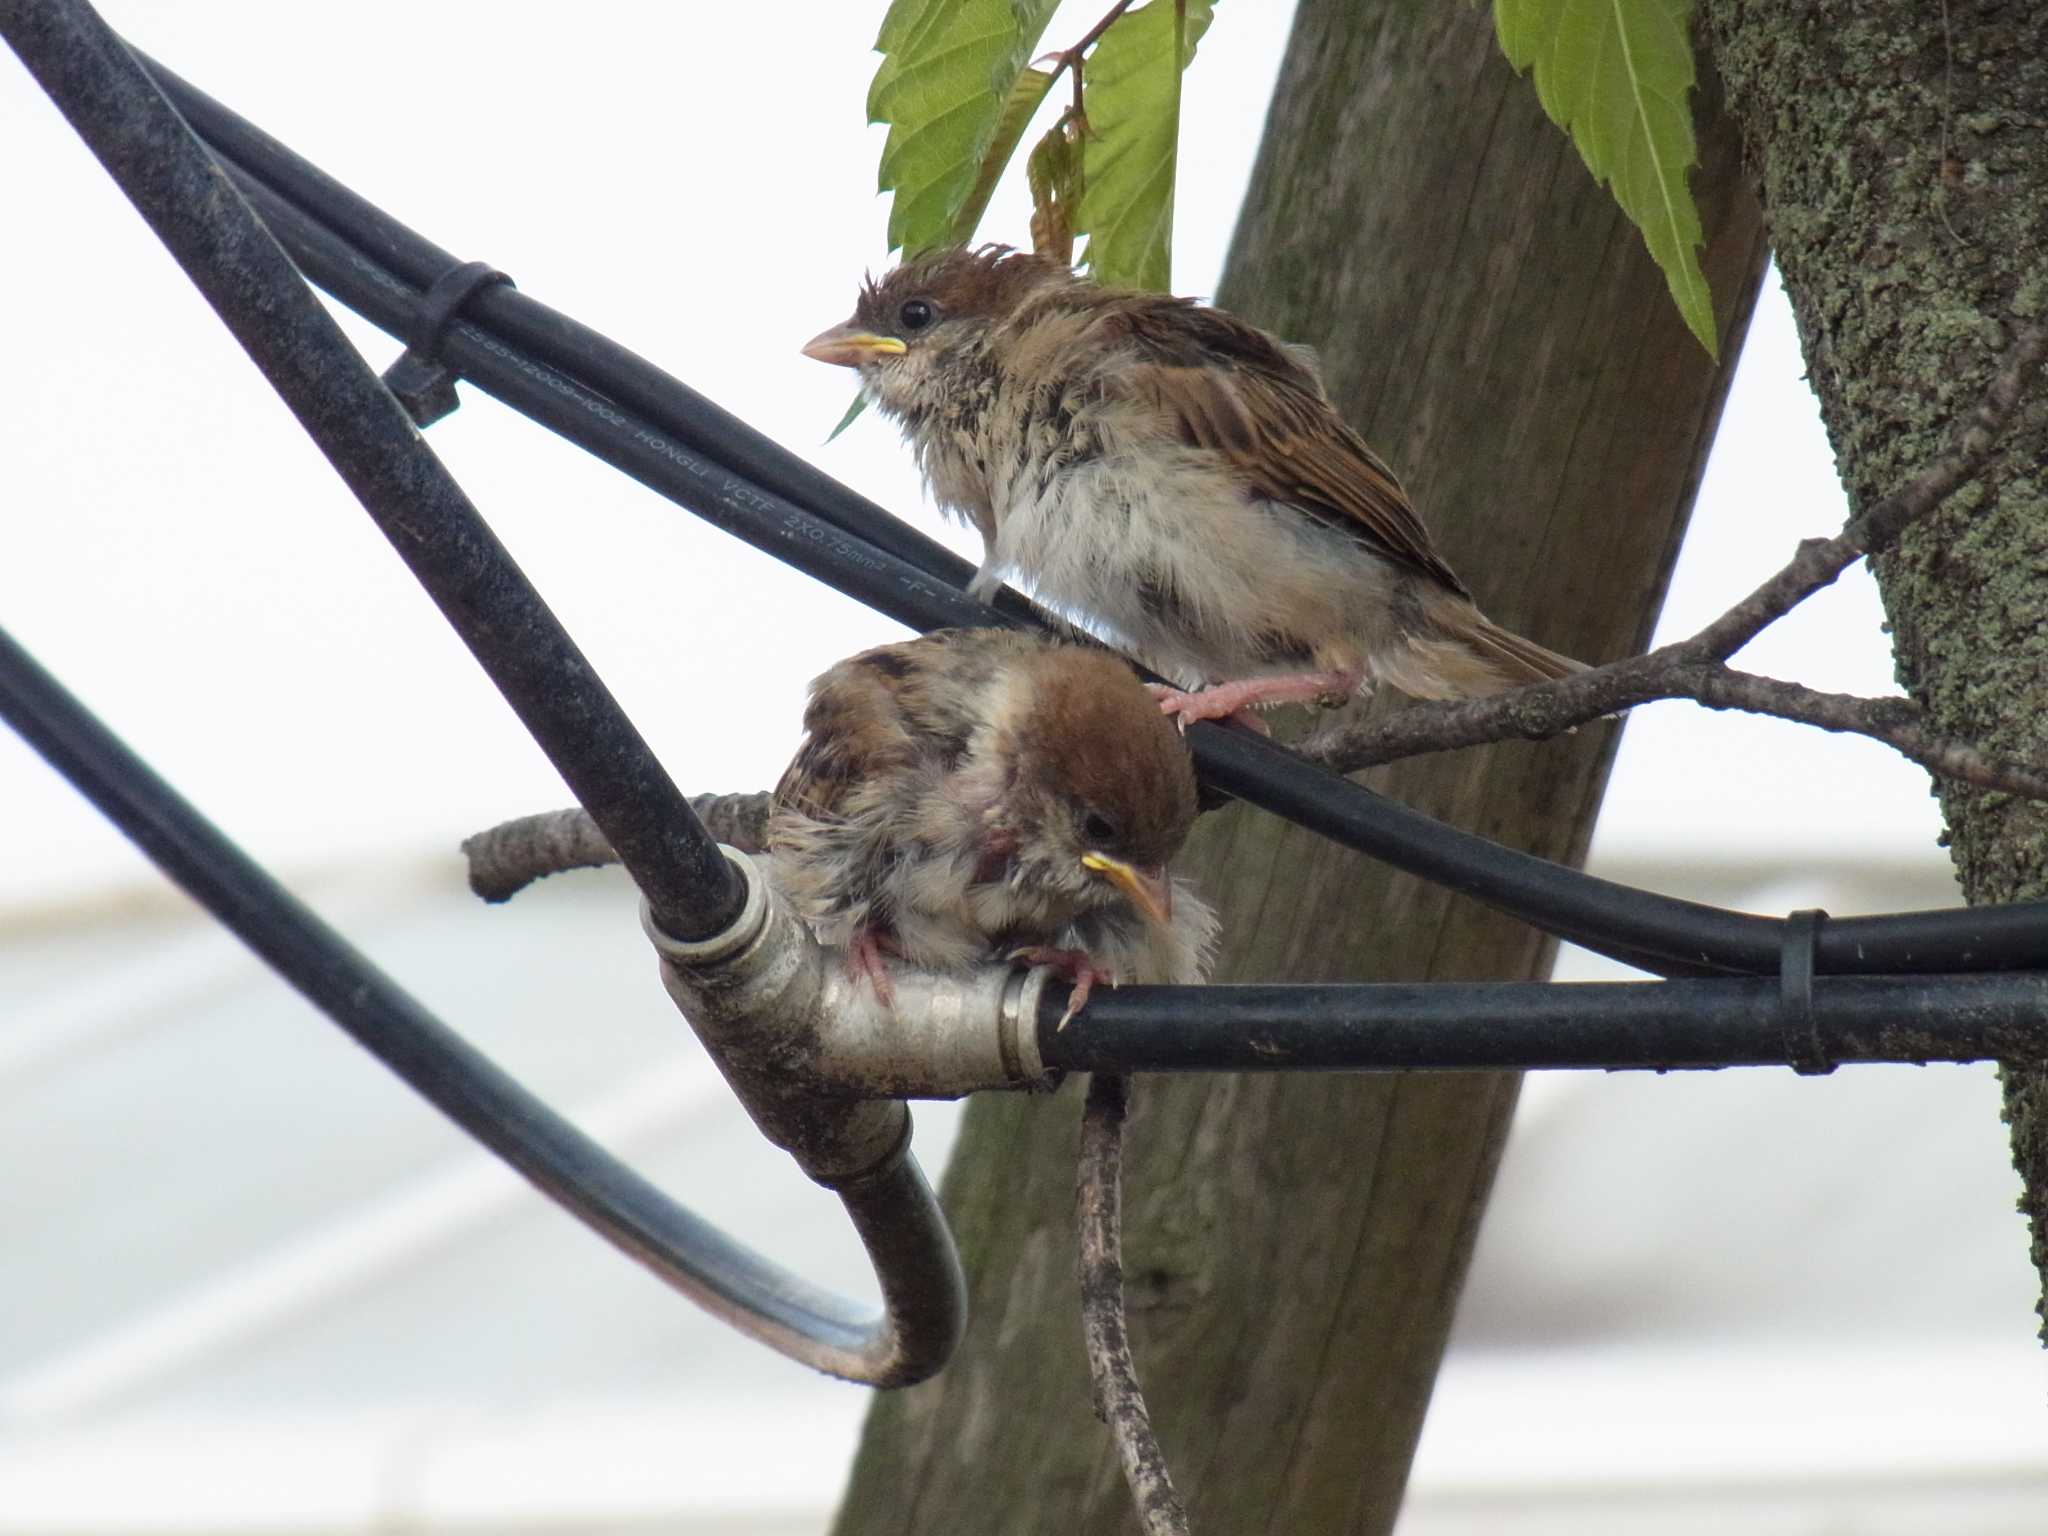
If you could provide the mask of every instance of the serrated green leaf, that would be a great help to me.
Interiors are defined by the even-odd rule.
[[[879,190],[893,193],[888,232],[889,245],[913,252],[967,237],[955,231],[963,209],[978,194],[984,207],[988,192],[979,188],[992,143],[1007,124],[1023,74],[1058,0],[893,0],[875,44],[883,54],[867,99],[869,121],[890,125],[879,170]],[[1027,110],[1010,131],[1009,148],[1013,152],[1030,114]],[[990,187],[1009,157],[1006,151],[987,178]]]
[[[1075,220],[1075,231],[1089,237],[1084,259],[1099,282],[1165,291],[1169,280],[1182,73],[1212,19],[1213,0],[1185,0],[1183,21],[1172,0],[1151,0],[1117,18],[1086,57],[1083,103],[1089,129],[1083,145],[1084,187]]]
[[[1596,180],[1611,186],[1619,206],[1641,231],[1684,319],[1709,354],[1718,356],[1711,295],[1698,258],[1705,237],[1686,177],[1697,158],[1688,98],[1696,77],[1688,27],[1693,0],[1495,0],[1496,31],[1504,52],[1517,71],[1531,71],[1540,102],[1553,121],[1568,131]]]

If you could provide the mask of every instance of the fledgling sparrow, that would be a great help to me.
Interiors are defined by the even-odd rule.
[[[807,344],[805,355],[857,369],[868,400],[902,425],[936,501],[982,533],[986,553],[971,590],[986,600],[1006,574],[1021,575],[1041,600],[1086,616],[1160,670],[1201,692],[1162,691],[1161,705],[1184,723],[1284,701],[1341,701],[1379,680],[1418,698],[1470,697],[1581,671],[1581,666],[1485,619],[1433,543],[1394,474],[1328,402],[1308,352],[1194,300],[1100,287],[1047,257],[988,247],[920,256],[864,288],[852,317]]]
[[[870,650],[838,663],[814,682],[804,720],[807,736],[777,787],[767,833],[770,877],[825,944],[845,950],[849,972],[870,977],[884,1003],[894,1003],[885,955],[928,970],[957,970],[1008,960],[1053,966],[1075,984],[1067,1018],[1079,1011],[1096,981],[1194,982],[1204,975],[1215,924],[1209,909],[1166,870],[1196,818],[1196,786],[1186,749],[1127,664],[1109,653],[1016,630],[950,630]]]

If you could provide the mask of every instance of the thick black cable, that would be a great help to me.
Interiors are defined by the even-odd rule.
[[[975,568],[969,561],[846,486],[623,346],[509,287],[475,295],[464,310],[499,339],[591,384],[610,400],[642,417],[662,437],[697,450],[761,488],[814,509],[832,524],[963,591]],[[137,56],[198,135],[236,168],[330,230],[347,233],[350,243],[401,284],[424,293],[459,261],[137,49]],[[1031,605],[1009,592],[1000,606],[1017,617],[1029,614]]]
[[[1237,730],[1189,736],[1206,781],[1350,847],[1512,912],[1587,948],[1663,974],[1777,974],[1785,941],[1786,922],[1635,889],[1573,871],[1445,826],[1406,806],[1339,779],[1352,794],[1331,793],[1333,775],[1264,739]],[[1817,972],[1834,975],[1951,973],[2048,967],[2048,902],[2027,902],[1866,917],[1829,917],[1814,948]]]
[[[840,1193],[875,1262],[886,1309],[880,1314],[810,1285],[679,1205],[558,1115],[430,1013],[223,835],[0,629],[0,716],[183,889],[311,1002],[474,1138],[521,1172],[544,1193],[665,1281],[728,1322],[786,1354],[840,1375],[887,1385],[920,1380],[943,1364],[964,1318],[964,1289],[950,1242],[912,1241],[910,1231],[946,1233],[941,1214],[914,1161],[902,1152]],[[0,0],[1,26],[13,0]]]
[[[651,422],[466,317],[453,321],[441,339],[437,354],[477,387],[752,547],[912,627],[922,629],[1010,622],[956,588],[662,434]],[[331,230],[229,164],[229,175],[309,278],[373,323],[398,335],[419,296]]]
[[[2048,1059],[2048,975],[2006,972],[1974,975],[1819,977],[1806,986],[1797,1033],[1787,1039],[1782,982],[1772,976],[1605,983],[1432,983],[1177,987],[1135,986],[1093,991],[1084,1011],[1060,1029],[1068,988],[1049,985],[1040,1001],[1036,1030],[1040,1055],[1050,1069],[1100,1071],[1505,1070],[1563,1068],[1657,1071],[1785,1064],[1805,1073],[1843,1063]]]
[[[1244,732],[1203,725],[1188,736],[1204,781],[1378,859],[1456,889],[1597,952],[1650,971],[1670,975],[1775,973],[1782,946],[1783,920],[1733,912],[1600,880],[1445,825]],[[491,330],[482,316],[450,325],[441,353],[472,382],[747,543],[917,629],[991,623],[992,615],[942,578],[835,526],[814,508],[774,495],[619,407],[615,401]],[[1825,975],[2021,968],[2048,963],[2048,902],[1832,920],[1823,932],[1816,963]],[[231,161],[230,172],[312,280],[382,328],[402,337],[421,296],[337,231]],[[380,214],[378,245],[401,241],[407,232]],[[477,297],[477,307],[513,296],[501,289]]]
[[[743,894],[715,843],[565,631],[383,385],[364,363],[260,222],[228,191],[219,168],[118,40],[88,8],[14,4],[2,10],[14,48],[263,373],[426,590],[607,836],[669,930],[691,939],[718,932],[737,915]]]

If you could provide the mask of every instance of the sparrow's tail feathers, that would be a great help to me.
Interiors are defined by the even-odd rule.
[[[1583,664],[1554,652],[1492,622],[1466,599],[1445,594],[1444,600],[1424,606],[1433,633],[1410,634],[1403,652],[1373,657],[1373,672],[1398,689],[1420,699],[1445,699],[1481,697],[1526,684],[1560,679],[1586,669]]]
[[[1476,623],[1466,637],[1473,649],[1497,666],[1511,687],[1533,682],[1558,680],[1586,670],[1585,664],[1558,654],[1475,613]]]

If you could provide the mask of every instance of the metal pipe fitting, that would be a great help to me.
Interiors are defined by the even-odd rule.
[[[642,924],[658,954],[663,984],[764,1136],[789,1152],[808,1176],[838,1194],[871,1260],[883,1298],[883,1311],[852,1350],[833,1340],[784,1335],[768,1338],[783,1354],[832,1373],[885,1386],[910,1384],[939,1369],[956,1346],[965,1326],[965,1281],[945,1219],[908,1150],[912,1125],[901,1092],[954,1097],[975,1087],[1012,1085],[1003,1043],[1032,1035],[1036,1009],[1023,1004],[1028,983],[1006,975],[958,979],[903,976],[896,1010],[882,1009],[867,986],[853,984],[776,892],[753,859],[726,846],[744,892],[739,914],[727,929],[701,940],[679,940],[664,932],[644,902]],[[917,1072],[926,1050],[947,1074],[942,1087]],[[900,1021],[897,1031],[879,1027],[884,1018]]]
[[[980,1089],[1042,1086],[1049,1078],[1038,1047],[1037,1014],[1049,973],[996,966],[963,975],[892,971],[894,1003],[884,1006],[867,980],[848,973],[789,908],[751,857],[725,847],[745,889],[741,914],[727,930],[702,941],[680,941],[665,933],[644,902],[642,925],[661,958],[663,984],[769,1140],[790,1151],[814,1178],[827,1183],[863,1169],[897,1140],[896,1119],[904,1098],[955,1098]]]

